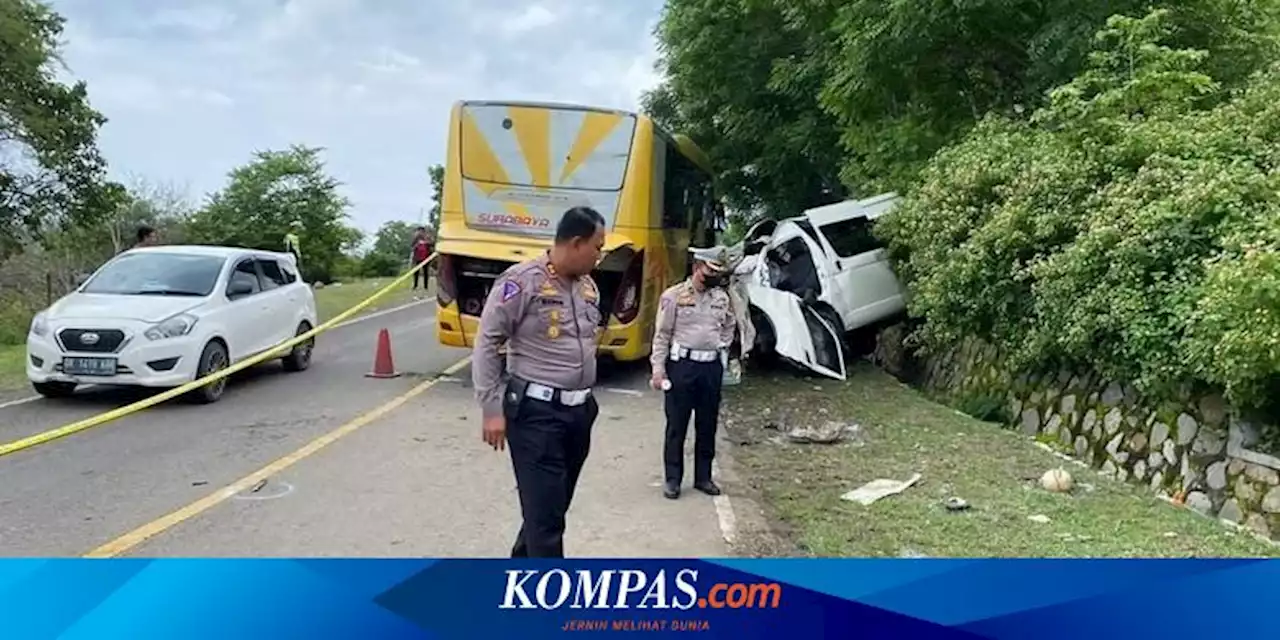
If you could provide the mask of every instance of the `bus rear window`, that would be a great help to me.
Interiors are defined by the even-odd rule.
[[[463,178],[480,183],[556,189],[588,191],[617,191],[622,188],[630,153],[636,122],[633,115],[560,107],[472,104],[463,107],[460,141]]]

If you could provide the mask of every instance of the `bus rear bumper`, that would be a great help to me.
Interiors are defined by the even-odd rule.
[[[649,356],[651,343],[648,336],[641,335],[640,324],[637,320],[627,325],[611,324],[603,331],[598,344],[598,355],[608,357],[621,362],[641,360]],[[460,313],[456,302],[440,308],[437,313],[437,336],[440,343],[446,346],[466,348],[474,347],[475,339],[479,329],[479,317]]]

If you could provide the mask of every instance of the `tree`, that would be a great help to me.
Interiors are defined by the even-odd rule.
[[[229,184],[221,191],[211,195],[206,206],[193,215],[187,230],[192,240],[209,244],[229,245],[281,251],[284,247],[284,236],[295,221],[301,223],[300,240],[304,276],[310,281],[329,281],[344,246],[358,240],[358,231],[344,224],[348,202],[339,192],[340,183],[327,174],[318,149],[294,145],[287,150],[257,152],[250,163],[229,173]]]
[[[363,276],[385,276],[396,275],[409,261],[409,250],[412,239],[418,225],[403,221],[390,221],[383,224],[377,231],[372,249],[363,258]]]
[[[794,215],[804,209],[843,199],[847,195],[839,179],[842,157],[836,120],[818,103],[826,59],[832,43],[825,30],[841,3],[837,0],[811,0],[801,3],[766,0],[667,0],[656,32],[667,81],[644,98],[645,110],[667,128],[688,135],[708,152],[719,174],[721,186],[731,210],[761,211],[774,216]]]
[[[1209,51],[1175,46],[1181,33],[1173,11],[1157,10],[1142,18],[1112,17],[1095,39],[1083,73],[1049,93],[1048,103],[1028,118],[992,114],[926,164],[920,184],[877,229],[888,241],[896,269],[911,292],[910,313],[925,320],[917,336],[928,349],[943,350],[973,336],[997,346],[1011,370],[1068,368],[1104,379],[1131,382],[1155,401],[1175,398],[1188,383],[1222,389],[1240,406],[1263,404],[1280,390],[1280,269],[1280,164],[1273,147],[1280,134],[1280,66],[1257,75],[1240,91],[1228,91],[1209,71],[1228,68]]]
[[[919,171],[935,153],[960,139],[990,112],[1022,119],[1047,103],[1047,90],[1068,82],[1082,69],[1094,35],[1112,14],[1141,15],[1149,4],[1169,9],[1170,46],[1209,51],[1207,73],[1229,88],[1240,87],[1261,62],[1276,58],[1278,0],[976,0],[968,2],[887,2],[880,0],[667,0],[657,32],[666,81],[645,97],[645,110],[667,127],[686,132],[707,149],[720,172],[731,209],[784,215],[851,195],[871,195],[889,190],[908,191],[918,180]]]
[[[0,3],[0,116],[0,259],[20,249],[25,238],[39,239],[49,230],[90,222],[118,207],[124,196],[123,188],[105,179],[105,164],[96,146],[96,133],[106,119],[89,105],[84,82],[67,86],[57,81],[58,41],[63,29],[63,18],[38,0],[6,0]]]
[[[427,228],[434,234],[438,233],[442,202],[444,174],[444,166],[437,164],[429,167],[428,171],[432,188],[432,205],[428,213]]]
[[[151,226],[159,232],[164,242],[171,244],[184,243],[186,234],[186,225],[194,209],[185,193],[173,185],[155,184],[141,178],[134,178],[123,203],[89,228],[95,232],[100,232],[110,241],[112,254],[122,251],[134,243],[137,229],[143,225]]]
[[[990,112],[1023,117],[1046,103],[1048,89],[1069,82],[1084,65],[1095,34],[1112,15],[1141,15],[1151,6],[1168,8],[1169,46],[1208,50],[1212,61],[1206,71],[1228,86],[1238,86],[1264,61],[1276,57],[1275,28],[1279,4],[1273,0],[1246,2],[1227,0],[991,0],[960,3],[892,2],[860,0],[845,3],[832,29],[839,42],[822,96],[822,105],[840,120],[843,148],[850,154],[841,172],[847,185],[873,191],[910,188],[922,166],[935,152],[958,139]]]

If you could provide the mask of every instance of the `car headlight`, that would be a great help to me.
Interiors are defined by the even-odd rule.
[[[44,312],[39,312],[33,317],[29,330],[31,334],[41,337],[47,336],[48,330],[48,324]]]
[[[196,317],[185,313],[174,316],[155,325],[143,333],[149,340],[158,340],[183,336],[190,333],[197,321]]]

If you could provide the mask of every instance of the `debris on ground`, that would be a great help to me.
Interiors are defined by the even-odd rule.
[[[910,559],[922,559],[931,557],[928,555],[911,548],[903,548],[898,555],[899,558]]]
[[[959,497],[950,497],[944,501],[945,508],[950,511],[961,511],[969,509],[970,505],[963,499]]]
[[[861,442],[861,425],[854,423],[845,423],[833,421],[829,421],[817,428],[802,427],[791,430],[787,434],[787,439],[794,443],[801,444],[834,444],[846,440]]]
[[[1095,539],[1092,536],[1069,533],[1062,533],[1057,535],[1063,542],[1074,543],[1087,543]]]
[[[856,489],[846,493],[840,497],[844,500],[854,502],[867,506],[883,498],[901,493],[921,480],[922,474],[916,473],[906,481],[901,481],[889,479],[877,479],[867,483]]]
[[[1041,524],[1047,524],[1051,521],[1050,517],[1040,514],[1028,516],[1028,520]]]
[[[1040,481],[1041,486],[1046,490],[1055,493],[1066,493],[1071,491],[1074,482],[1071,474],[1063,468],[1060,467],[1055,469],[1051,469],[1047,471],[1041,476]]]

